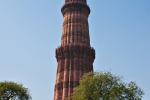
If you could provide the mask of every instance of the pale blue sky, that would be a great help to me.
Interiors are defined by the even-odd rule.
[[[0,81],[6,80],[18,82],[24,84],[25,87],[29,88],[33,98],[33,100],[53,100],[54,86],[55,82],[56,74],[57,63],[55,57],[55,50],[60,44],[63,17],[60,11],[61,8],[64,3],[64,0],[0,0]],[[94,64],[94,70],[106,71],[110,71],[115,74],[123,76],[125,82],[135,81],[145,92],[143,100],[150,100],[150,5],[150,0],[88,0],[88,4],[91,9],[91,13],[89,17],[90,34],[91,42],[91,46],[95,48],[96,52],[96,58]]]

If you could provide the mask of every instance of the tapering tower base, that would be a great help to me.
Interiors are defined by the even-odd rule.
[[[55,92],[55,96],[54,100],[64,100],[65,98],[69,98],[71,97],[71,93],[73,92],[75,87],[79,85],[79,80],[83,75],[83,74],[88,72],[93,71],[93,63],[95,56],[95,50],[92,48],[87,46],[77,45],[70,45],[66,46],[62,46],[56,49],[56,56],[58,64],[57,71],[57,76],[56,74],[57,80],[56,78]]]

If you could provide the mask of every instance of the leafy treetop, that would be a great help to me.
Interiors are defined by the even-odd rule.
[[[74,93],[72,95],[72,100],[141,100],[142,96],[144,93],[136,84],[135,82],[125,83],[123,82],[119,76],[114,75],[109,72],[97,72],[93,73],[92,72],[85,74],[80,80],[80,85],[76,87]]]
[[[31,96],[30,96],[27,88],[23,87],[23,85],[18,83],[13,82],[9,81],[11,82],[7,81],[3,81],[5,82],[0,82],[0,100],[13,100],[11,99],[16,100],[16,99],[19,100],[31,100]]]

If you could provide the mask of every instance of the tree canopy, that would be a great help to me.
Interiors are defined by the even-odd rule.
[[[93,73],[91,72],[87,74],[86,74],[81,78],[79,83],[80,85],[76,87],[74,93],[72,95],[72,100],[141,100],[142,96],[143,94],[144,96],[144,92],[137,86],[135,82],[126,83],[121,80],[123,79],[118,76],[114,75],[109,72],[97,72]]]
[[[0,100],[31,100],[31,97],[27,88],[23,87],[23,85],[18,83],[6,81],[2,82],[0,82]]]

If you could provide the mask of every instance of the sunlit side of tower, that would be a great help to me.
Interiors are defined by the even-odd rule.
[[[93,71],[93,64],[95,57],[95,50],[90,46],[89,29],[88,21],[88,17],[90,13],[90,9],[88,5],[87,4],[86,0],[65,0],[65,3],[61,9],[64,19],[63,20],[62,34],[61,41],[61,46],[56,49],[56,58],[58,63],[56,77],[56,81],[54,93],[54,100],[63,100],[66,98],[70,98],[75,88],[75,87],[79,85],[79,80],[83,75],[84,74],[88,72]]]

